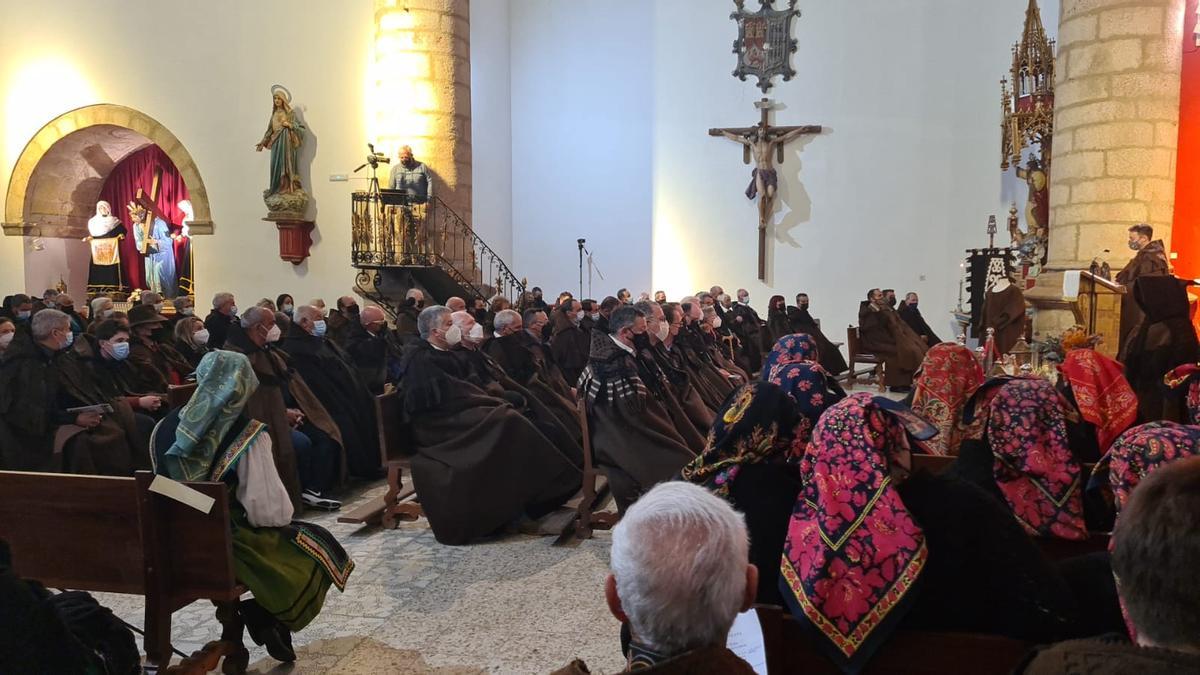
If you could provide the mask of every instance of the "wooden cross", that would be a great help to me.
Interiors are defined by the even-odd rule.
[[[773,162],[784,163],[783,145],[803,135],[822,133],[823,127],[819,125],[789,126],[770,126],[769,113],[773,103],[765,97],[754,104],[760,109],[761,119],[756,126],[741,128],[713,128],[708,130],[709,136],[722,136],[743,145],[743,162],[749,165],[753,159],[755,167],[750,185],[745,192],[749,199],[759,198],[759,218],[758,278],[765,281],[765,267],[767,226],[771,219],[778,178]]]
[[[154,171],[150,195],[146,197],[142,187],[137,189],[134,201],[146,210],[140,222],[132,223],[133,227],[139,228],[141,235],[139,251],[142,255],[147,255],[149,242],[151,241],[152,224],[155,217],[162,218],[165,222],[169,222],[157,207],[157,197],[163,172],[162,167],[156,167]]]

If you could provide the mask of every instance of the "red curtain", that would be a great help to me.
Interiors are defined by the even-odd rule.
[[[108,201],[112,207],[113,215],[121,219],[129,233],[120,243],[121,264],[125,282],[132,289],[146,289],[144,265],[134,243],[130,217],[126,205],[133,200],[139,187],[148,197],[152,188],[155,169],[161,167],[162,173],[156,203],[159,210],[165,216],[169,226],[176,229],[186,216],[177,206],[178,202],[189,198],[187,188],[177,169],[169,157],[156,145],[151,145],[129,155],[117,164],[106,179],[99,196],[100,200]]]

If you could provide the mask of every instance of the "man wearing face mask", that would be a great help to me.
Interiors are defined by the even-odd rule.
[[[1128,291],[1121,305],[1119,351],[1124,352],[1132,330],[1144,317],[1144,313],[1133,299],[1132,288],[1138,278],[1146,276],[1160,276],[1170,274],[1164,243],[1160,240],[1154,240],[1152,226],[1143,223],[1128,228],[1128,248],[1136,253],[1115,277],[1116,282],[1126,286]]]
[[[829,373],[836,376],[846,371],[848,367],[839,347],[827,338],[823,333],[817,321],[810,313],[810,299],[806,293],[797,293],[796,298],[796,306],[788,308],[788,318],[792,332],[806,334],[813,338],[817,344],[819,361],[820,365]]]
[[[212,302],[212,310],[204,321],[205,327],[209,332],[209,341],[207,345],[208,349],[219,349],[223,348],[231,327],[238,321],[236,302],[232,293],[222,292],[214,295]]]
[[[29,295],[17,293],[10,297],[8,303],[3,311],[0,311],[0,316],[4,316],[14,321],[18,331],[28,333],[31,319],[33,314],[33,302]]]
[[[598,311],[600,316],[595,322],[594,329],[605,334],[609,334],[609,318],[614,310],[621,305],[620,301],[616,298],[612,296],[607,296],[599,305]]]
[[[868,294],[868,299],[860,304],[858,329],[863,350],[885,359],[885,378],[887,386],[894,392],[903,393],[910,391],[914,374],[920,365],[928,348],[926,344],[899,316],[897,312],[888,306],[886,298],[880,289],[872,289]]]
[[[716,413],[704,403],[697,391],[688,372],[676,364],[663,342],[670,337],[670,325],[660,304],[649,301],[640,301],[633,306],[645,315],[647,330],[643,333],[635,336],[635,357],[638,361],[639,375],[650,390],[661,401],[675,425],[676,430],[692,452],[699,453],[703,451],[707,434]]]
[[[6,317],[0,317],[0,363],[2,363],[4,355],[10,347],[16,334],[16,328],[12,320]]]
[[[762,322],[755,310],[749,304],[749,292],[745,289],[737,289],[737,302],[732,304],[723,318],[724,321],[738,338],[741,343],[744,357],[750,372],[756,373],[761,369],[762,361]]]
[[[374,395],[383,394],[386,383],[398,380],[402,372],[400,368],[403,356],[403,345],[399,338],[389,329],[383,310],[377,306],[371,305],[359,312],[357,322],[346,330],[343,344],[358,372],[359,378]]]
[[[521,344],[528,348],[536,361],[541,364],[540,369],[553,390],[571,401],[575,400],[574,383],[568,381],[554,359],[550,346],[543,337],[549,321],[546,312],[536,309],[527,309],[522,316],[522,328],[512,331],[518,337]]]
[[[536,286],[531,289],[532,301],[526,309],[537,309],[543,311],[548,311],[549,308],[543,297],[543,292],[541,288]]]
[[[682,316],[682,324],[677,335],[672,338],[672,351],[678,354],[679,363],[685,366],[693,383],[706,406],[715,411],[721,408],[724,401],[734,386],[731,372],[722,369],[716,362],[720,352],[716,347],[715,337],[704,333],[702,320],[703,316],[699,300],[693,296],[684,297],[678,306]]]
[[[413,481],[436,539],[443,544],[460,545],[495,532],[523,517],[537,519],[563,503],[577,491],[582,479],[578,461],[564,455],[542,432],[507,400],[476,384],[479,376],[467,359],[453,351],[462,342],[463,334],[448,308],[437,305],[425,308],[417,318],[421,341],[407,352],[402,386],[406,416],[411,426],[414,454],[411,461]],[[473,317],[465,316],[459,322],[473,321]]]
[[[174,310],[174,315],[169,318],[168,329],[168,333],[172,333],[179,321],[186,317],[190,317],[194,316],[194,302],[189,296],[179,296],[172,301]]]
[[[356,331],[359,320],[360,308],[355,298],[351,296],[342,296],[337,300],[335,309],[330,312],[327,318],[327,336],[342,347],[346,347],[350,334]]]
[[[914,291],[906,294],[904,303],[900,305],[898,312],[902,320],[931,347],[941,342],[941,341],[924,319],[919,310],[919,297]]]
[[[60,472],[128,476],[138,469],[149,468],[148,447],[138,431],[132,410],[125,400],[106,396],[77,355],[68,349],[74,344],[69,318],[57,310],[45,309],[34,316],[30,328],[32,340],[16,341],[5,356],[4,368],[0,369],[0,467],[7,470]],[[111,404],[113,413],[67,412],[71,408]]]
[[[276,325],[274,313],[266,308],[252,307],[243,314],[238,324],[231,330],[225,349],[247,355],[260,383],[244,409],[246,415],[268,425],[276,468],[297,512],[304,505],[331,510],[340,507],[340,503],[327,497],[329,492],[341,479],[344,465],[341,432],[301,375],[292,370],[283,352],[275,347],[281,336],[281,329]]]
[[[417,318],[425,303],[424,293],[418,287],[407,290],[404,303],[400,308],[396,318],[396,326],[395,331],[402,341],[409,343],[418,339]]]
[[[574,404],[574,393],[566,383],[561,374],[531,342],[533,338],[524,330],[524,317],[510,308],[497,313],[494,319],[494,336],[484,344],[483,351],[504,370],[507,375],[539,397],[544,403],[565,405],[573,416]],[[525,313],[535,322],[545,314],[535,310],[529,310]]]
[[[590,359],[579,381],[579,395],[586,403],[593,448],[598,466],[606,475],[621,514],[643,493],[655,484],[673,478],[695,455],[681,436],[663,404],[651,391],[641,377],[636,357],[635,341],[648,330],[645,315],[633,306],[622,306],[611,314],[609,335],[593,330]]]
[[[294,319],[286,337],[281,341],[281,347],[288,355],[290,364],[329,413],[340,432],[344,445],[349,473],[354,477],[371,480],[380,477],[382,471],[378,437],[378,428],[374,397],[361,378],[349,355],[326,337],[327,324],[319,309],[311,306],[302,306],[294,310]],[[364,317],[373,308],[363,311]]]
[[[553,326],[550,342],[553,358],[568,383],[575,383],[587,362],[591,343],[589,335],[581,326],[584,314],[580,300],[565,298],[560,306],[550,315]]]

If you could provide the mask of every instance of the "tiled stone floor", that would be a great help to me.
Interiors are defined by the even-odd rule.
[[[246,637],[252,673],[338,674],[377,673],[546,673],[582,657],[594,673],[615,673],[622,669],[617,625],[604,604],[602,584],[608,569],[609,533],[603,532],[577,545],[553,546],[554,538],[515,534],[459,548],[437,544],[424,519],[402,524],[395,530],[339,524],[335,515],[309,511],[303,518],[321,524],[336,535],[357,564],[344,593],[331,588],[323,611],[314,623],[293,637],[299,658],[292,667],[277,663]],[[211,604],[196,603],[173,614],[173,644],[187,654],[220,635]],[[95,594],[127,622],[140,628],[143,622],[143,598],[125,595]],[[383,494],[382,482],[357,487],[346,500],[346,509]],[[874,386],[860,385],[854,390],[878,393]]]
[[[280,665],[247,638],[253,673],[546,673],[581,657],[597,672],[617,672],[622,668],[617,625],[603,602],[603,580],[608,568],[609,533],[599,531],[595,538],[575,545],[554,546],[554,537],[511,535],[462,547],[438,545],[424,519],[402,524],[395,530],[339,524],[335,515],[306,512],[303,516],[333,531],[357,564],[344,594],[331,587],[322,615],[293,638],[299,657],[294,666]],[[189,654],[221,633],[210,603],[198,602],[173,614],[173,641],[175,648]],[[128,595],[96,594],[124,620],[140,628],[143,622],[143,598]],[[382,494],[383,484],[361,485],[345,508]]]

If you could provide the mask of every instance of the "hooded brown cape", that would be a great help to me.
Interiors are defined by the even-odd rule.
[[[919,367],[928,348],[924,341],[905,324],[896,311],[889,308],[880,308],[865,300],[860,306],[859,319],[859,330],[862,348],[867,351],[885,359],[885,379],[888,387],[911,386],[915,372]]]
[[[534,518],[561,504],[580,488],[581,470],[504,397],[498,397],[471,381],[479,376],[465,358],[452,352],[440,351],[424,341],[412,346],[406,356],[402,386],[406,416],[412,431],[414,455],[411,461],[414,484],[436,539],[443,544],[459,545],[491,533],[524,514]]]

